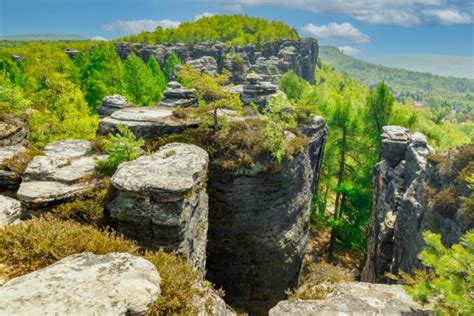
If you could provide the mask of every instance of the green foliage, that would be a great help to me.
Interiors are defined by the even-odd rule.
[[[173,53],[167,56],[163,67],[163,71],[167,80],[171,80],[172,79],[174,75],[174,71],[176,66],[181,64],[181,61],[177,55],[173,52]]]
[[[55,73],[50,75],[46,84],[46,88],[37,93],[33,97],[33,101],[39,110],[32,112],[30,122],[30,137],[34,143],[41,147],[53,141],[70,138],[90,140],[94,139],[98,124],[98,117],[90,115],[89,109],[80,88],[59,74]]]
[[[288,97],[289,98],[293,100],[299,100],[301,97],[305,88],[306,82],[291,71],[290,71],[286,73],[285,73],[280,80],[280,86],[282,90]]]
[[[177,28],[173,28],[164,29],[159,27],[153,32],[146,32],[136,35],[125,37],[121,39],[130,42],[140,42],[151,43],[178,42],[193,43],[205,41],[220,41],[236,45],[244,46],[247,44],[262,44],[282,39],[291,39],[295,40],[299,38],[297,31],[282,22],[276,21],[268,21],[261,18],[257,18],[241,15],[214,15],[214,16],[202,18],[196,21],[192,22],[181,23]]]
[[[474,314],[474,241],[474,231],[468,231],[461,239],[460,243],[454,244],[451,248],[447,248],[442,244],[440,235],[429,232],[424,232],[424,237],[426,245],[425,249],[419,254],[419,258],[428,269],[415,271],[413,278],[407,274],[403,274],[404,281],[408,284],[404,287],[410,295],[416,300],[424,304],[428,303],[433,305],[437,310],[444,314],[451,315],[470,315]]]
[[[158,80],[153,75],[152,71],[144,64],[143,60],[132,53],[124,62],[124,80],[126,95],[130,98],[128,99],[138,105],[149,105],[158,101],[162,96]]]
[[[1,167],[8,170],[12,172],[14,178],[20,178],[25,171],[28,165],[34,157],[39,155],[43,155],[43,151],[38,149],[34,147],[30,147],[24,151],[19,153],[8,159],[4,160],[0,166]]]
[[[319,53],[322,61],[334,67],[341,72],[347,74],[370,87],[374,86],[381,81],[385,81],[392,89],[395,95],[400,102],[426,106],[430,108],[441,109],[445,113],[440,119],[444,121],[457,121],[461,122],[465,120],[466,116],[474,121],[474,80],[439,76],[426,73],[422,73],[367,63],[345,55],[336,48],[327,46],[320,46]]]
[[[226,110],[241,110],[242,106],[242,103],[238,94],[228,92],[224,87],[228,81],[229,75],[226,73],[214,77],[199,71],[190,66],[182,66],[178,73],[179,79],[183,82],[186,87],[193,88],[197,90],[199,102],[199,106],[196,113],[200,121],[203,126],[211,126],[216,130],[220,128],[225,118],[221,111]]]
[[[367,128],[368,133],[370,134],[375,141],[377,148],[379,148],[381,139],[382,127],[388,125],[391,115],[394,102],[394,98],[388,87],[385,82],[381,82],[376,89],[371,89],[367,98],[367,110],[365,118],[366,118]]]
[[[6,72],[0,72],[0,116],[6,114],[12,114],[19,115],[27,110],[31,104],[29,100],[25,98],[23,91],[20,87],[13,84],[7,76]]]
[[[103,149],[109,156],[105,159],[98,159],[97,164],[102,174],[107,175],[112,175],[119,165],[124,162],[136,159],[140,154],[140,147],[144,145],[144,140],[137,140],[134,134],[124,125],[120,125],[117,127],[118,133],[114,135],[110,134],[103,144]]]
[[[161,96],[166,88],[166,84],[167,84],[165,75],[161,69],[155,57],[152,54],[149,59],[147,63],[147,68],[151,71],[152,75],[155,79],[159,87],[159,90],[161,94]]]

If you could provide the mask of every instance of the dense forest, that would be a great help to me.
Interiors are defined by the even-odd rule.
[[[337,48],[328,46],[320,46],[320,58],[327,64],[369,86],[373,86],[377,84],[381,81],[385,81],[394,93],[398,100],[405,103],[422,106],[431,107],[439,118],[438,121],[454,121],[461,122],[474,120],[474,80],[450,77],[445,77],[427,73],[423,73],[394,68],[368,63],[346,55]]]
[[[324,118],[329,127],[329,131],[318,192],[315,196],[311,214],[312,223],[331,233],[329,256],[340,250],[349,250],[362,253],[366,250],[366,236],[372,202],[371,190],[373,166],[379,161],[381,127],[385,125],[400,125],[425,134],[436,149],[447,149],[474,141],[474,96],[472,80],[441,77],[368,64],[351,58],[330,47],[322,47],[316,71],[316,83],[312,85],[289,72],[280,79],[280,88],[286,95],[277,95],[270,103],[270,111],[263,114],[262,133],[260,138],[265,140],[264,150],[269,151],[276,165],[289,155],[284,143],[285,131],[296,129],[297,124],[310,114],[317,114]],[[175,66],[182,62],[174,55],[170,55],[161,67],[153,56],[147,63],[133,54],[122,61],[115,51],[114,42],[94,43],[89,41],[79,42],[7,42],[2,43],[0,54],[0,120],[11,121],[21,117],[28,125],[30,132],[30,151],[40,150],[51,141],[69,138],[95,140],[98,121],[96,108],[106,95],[121,94],[138,106],[156,105],[162,97],[167,82],[172,76]],[[175,29],[163,29],[159,27],[154,31],[126,37],[118,40],[151,44],[169,42],[223,41],[230,44],[264,43],[280,39],[298,39],[298,34],[294,29],[282,23],[243,16],[214,16],[189,23],[184,23]],[[200,74],[186,66],[176,75],[184,86],[197,89],[200,103],[194,114],[198,117],[221,108],[231,109],[242,112],[240,101],[222,88],[229,82],[225,74],[216,77]],[[228,141],[223,135],[232,130],[216,117],[206,121],[206,128],[224,131],[213,138]],[[72,47],[81,51],[73,61],[62,50],[67,47]],[[124,130],[122,137],[131,139],[135,147],[143,145]],[[12,61],[13,55],[22,56],[22,60]],[[114,156],[113,139],[108,141]],[[416,102],[423,103],[425,107],[415,106]]]

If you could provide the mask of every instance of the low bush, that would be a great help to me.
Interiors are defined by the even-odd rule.
[[[162,251],[142,253],[135,243],[124,238],[111,231],[101,230],[71,221],[64,221],[49,215],[44,217],[32,219],[20,225],[11,225],[0,229],[0,266],[5,265],[4,273],[8,279],[17,277],[45,267],[71,255],[84,252],[91,252],[98,255],[114,252],[125,252],[135,255],[141,255],[155,265],[161,277],[161,295],[153,307],[151,315],[197,315],[197,307],[194,303],[196,296],[204,296],[204,289],[196,286],[200,280],[183,258],[175,254],[169,254]]]

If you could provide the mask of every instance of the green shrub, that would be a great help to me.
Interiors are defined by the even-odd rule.
[[[140,153],[140,147],[145,144],[143,140],[137,140],[134,134],[124,125],[117,125],[118,133],[114,135],[110,134],[107,139],[103,143],[103,149],[109,156],[105,159],[101,160],[97,160],[98,167],[103,175],[112,175],[119,165],[124,162],[133,160],[139,157]]]
[[[9,278],[14,278],[38,270],[54,263],[70,255],[85,252],[91,252],[98,255],[116,252],[125,252],[135,255],[141,255],[155,265],[161,277],[160,287],[161,295],[153,307],[151,315],[197,315],[197,307],[194,302],[197,296],[205,296],[205,289],[196,286],[200,280],[183,258],[175,254],[168,254],[163,251],[142,253],[134,242],[127,240],[113,232],[101,230],[71,221],[62,221],[48,214],[44,217],[32,219],[20,225],[11,225],[0,229],[0,266],[4,265],[3,273]]]
[[[12,157],[2,162],[1,167],[10,171],[13,172],[13,177],[16,178],[20,177],[25,171],[28,165],[33,159],[35,156],[44,155],[43,151],[34,147],[29,147],[26,151],[18,153]]]
[[[419,254],[420,261],[428,268],[425,270],[416,270],[413,276],[404,273],[402,274],[403,280],[406,284],[405,288],[410,295],[417,301],[423,304],[432,304],[439,312],[449,315],[474,315],[474,232],[472,229],[462,237],[460,243],[454,244],[451,248],[447,248],[442,244],[440,235],[429,232],[424,232],[424,237],[426,245],[425,249]]]

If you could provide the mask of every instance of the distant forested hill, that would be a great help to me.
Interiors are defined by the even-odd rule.
[[[450,77],[446,77],[394,68],[368,63],[346,55],[341,52],[337,48],[328,46],[321,46],[319,55],[322,61],[327,64],[369,86],[373,86],[383,80],[388,84],[400,101],[439,108],[437,110],[452,119],[463,121],[467,119],[474,120],[474,80]]]

